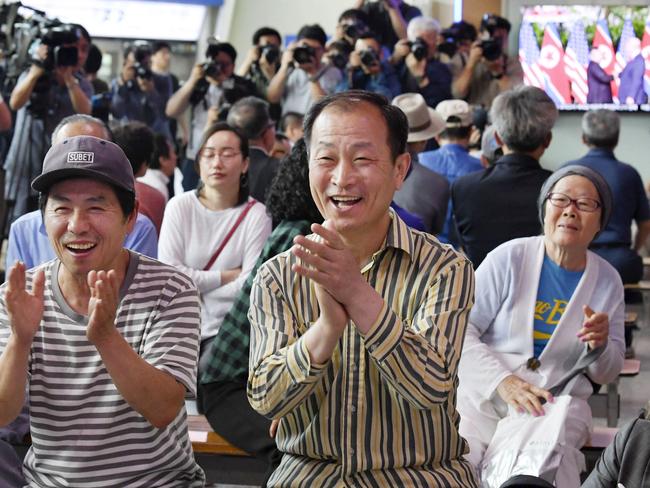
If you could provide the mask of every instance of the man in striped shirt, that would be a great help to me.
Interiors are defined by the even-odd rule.
[[[408,127],[405,115],[381,96],[366,92],[352,91],[326,97],[314,105],[305,119],[305,138],[309,152],[310,184],[313,198],[325,220],[324,225],[312,224],[312,235],[296,237],[292,249],[272,259],[259,269],[250,295],[251,346],[248,397],[254,409],[271,418],[280,419],[276,440],[284,458],[268,482],[269,487],[399,486],[404,487],[473,487],[477,485],[471,466],[462,458],[468,444],[459,436],[456,406],[457,367],[474,290],[473,268],[467,259],[431,236],[409,229],[389,208],[394,192],[400,187],[410,162],[406,147]]]
[[[172,268],[123,248],[124,237],[134,226],[137,210],[131,166],[121,149],[113,143],[90,136],[76,136],[53,145],[44,159],[43,172],[31,185],[39,193],[44,225],[57,258],[27,272],[23,263],[13,265],[0,294],[0,423],[4,426],[19,413],[28,386],[32,447],[26,455],[23,472],[29,487],[73,486],[90,488],[123,486],[162,487],[203,487],[205,476],[194,460],[188,436],[184,403],[185,392],[195,393],[199,324],[198,292],[190,279]]]

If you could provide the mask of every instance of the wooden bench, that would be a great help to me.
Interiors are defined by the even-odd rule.
[[[607,426],[611,428],[616,427],[620,413],[620,399],[618,391],[618,382],[620,377],[627,377],[636,376],[640,370],[640,361],[637,359],[625,359],[621,373],[617,379],[606,385],[606,392],[592,395],[589,400],[589,404],[592,410],[592,414],[596,417],[607,417]]]
[[[189,434],[194,453],[201,453],[231,456],[251,456],[248,453],[234,446],[213,431],[206,418],[202,415],[188,415],[188,422]]]

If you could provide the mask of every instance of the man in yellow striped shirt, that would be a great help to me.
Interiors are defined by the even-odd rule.
[[[291,249],[261,266],[252,288],[249,315],[252,328],[248,395],[252,406],[262,414],[280,421],[276,439],[284,457],[269,481],[269,487],[477,487],[473,469],[462,457],[468,446],[458,433],[459,416],[456,410],[457,367],[474,290],[473,271],[468,259],[429,235],[409,229],[389,207],[394,193],[401,185],[411,160],[406,150],[408,127],[405,115],[382,97],[368,92],[352,91],[326,97],[314,105],[305,118],[305,138],[309,153],[309,166],[311,193],[326,222],[312,225],[311,236],[297,236]]]

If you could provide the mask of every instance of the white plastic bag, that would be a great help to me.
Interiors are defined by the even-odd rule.
[[[494,435],[486,451],[480,466],[481,485],[487,488],[498,488],[510,477],[520,474],[526,474],[540,477],[553,484],[557,471],[564,456],[571,456],[572,462],[584,469],[584,457],[580,451],[574,447],[566,444],[565,433],[565,426],[571,400],[570,395],[562,395],[555,398],[555,402],[544,404],[545,416],[535,417],[527,413],[519,413],[510,407],[507,416],[499,421]]]

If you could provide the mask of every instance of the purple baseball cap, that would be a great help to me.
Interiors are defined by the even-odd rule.
[[[42,173],[32,181],[31,185],[34,190],[41,192],[47,191],[54,184],[61,180],[78,177],[96,179],[116,186],[130,192],[135,193],[134,187],[135,181],[132,167],[127,157],[119,146],[111,142],[91,136],[82,135],[68,138],[52,146],[47,153],[44,159]]]

